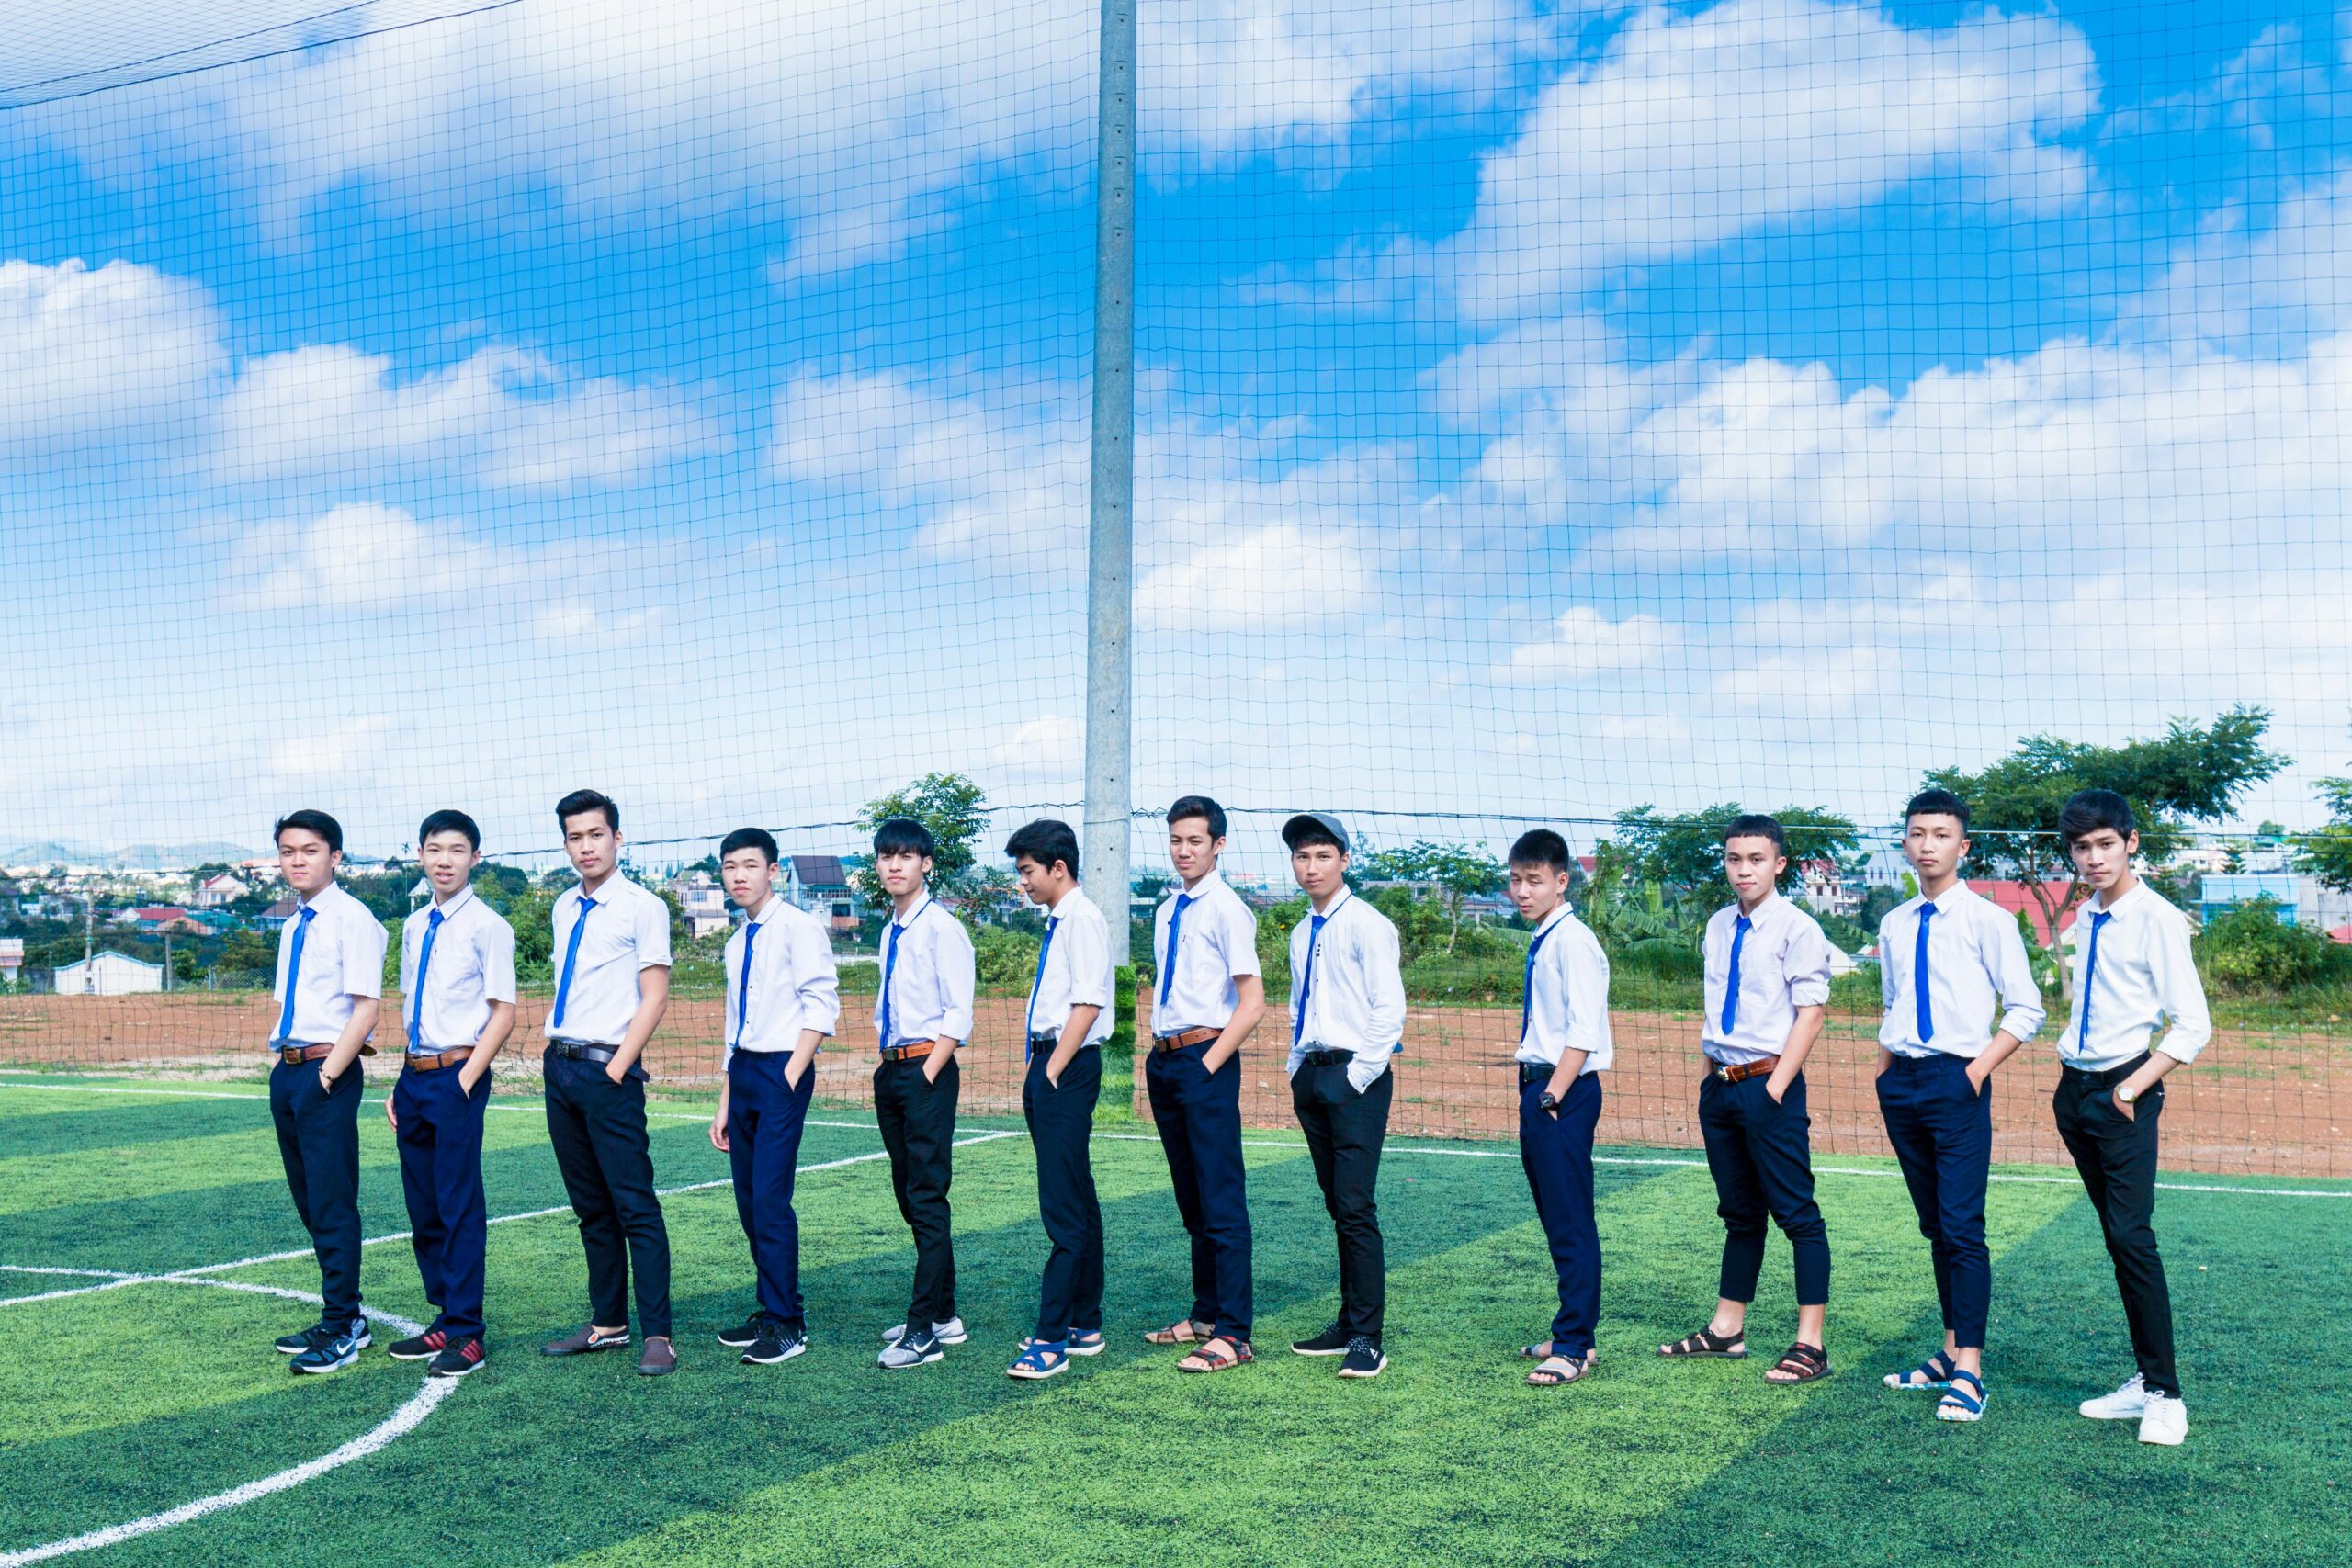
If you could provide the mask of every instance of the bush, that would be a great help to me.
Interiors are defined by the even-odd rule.
[[[1875,963],[1861,963],[1854,970],[1832,977],[1829,993],[1829,1010],[1840,1013],[1877,1013],[1883,1006],[1881,970]]]
[[[2287,990],[2319,980],[2334,964],[2327,938],[2315,930],[2282,922],[2277,901],[2265,897],[2234,907],[2208,923],[2195,940],[2196,957],[2209,980],[2219,989],[2233,993]]]
[[[978,987],[983,992],[1026,995],[1034,978],[1040,945],[1039,937],[996,925],[980,925],[972,930]]]
[[[1661,980],[1697,981],[1703,977],[1703,955],[1695,939],[1654,937],[1634,941],[1612,957],[1612,966]]]

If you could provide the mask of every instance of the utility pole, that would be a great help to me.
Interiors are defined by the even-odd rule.
[[[1136,89],[1136,0],[1102,0],[1098,96],[1098,212],[1090,494],[1088,653],[1083,856],[1085,885],[1106,918],[1116,968],[1131,967],[1129,856],[1132,805],[1133,387]]]
[[[94,938],[94,902],[92,893],[85,887],[81,895],[85,909],[84,994],[95,996]]]

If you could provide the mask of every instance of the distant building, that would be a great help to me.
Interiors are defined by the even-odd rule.
[[[1832,914],[1850,919],[1860,912],[1864,894],[1860,887],[1849,887],[1839,867],[1832,861],[1826,859],[1808,859],[1797,866],[1803,887],[1801,897],[1804,902],[1815,912]]]
[[[2200,923],[2207,923],[2235,907],[2267,897],[2278,904],[2278,919],[2285,924],[2298,924],[2301,903],[2299,884],[2305,880],[2285,873],[2207,874],[2200,880],[2198,912]]]
[[[251,890],[247,884],[232,874],[222,873],[210,877],[198,886],[189,900],[190,907],[197,909],[210,909],[221,908],[247,895]]]
[[[1911,866],[1898,848],[1883,847],[1869,855],[1864,863],[1860,880],[1865,892],[1882,887],[1901,888],[1905,877],[1913,874]]]
[[[174,933],[202,934],[207,928],[192,918],[187,908],[176,906],[143,906],[127,911],[131,920],[142,934]]]
[[[670,884],[670,891],[677,900],[691,937],[696,939],[729,929],[730,923],[729,901],[723,888],[707,872],[693,871],[678,874]]]
[[[818,918],[831,931],[838,932],[856,930],[858,923],[857,901],[840,857],[832,855],[790,855],[785,861],[784,894],[792,904]]]
[[[160,992],[163,988],[164,970],[160,964],[150,964],[117,952],[98,952],[91,959],[60,966],[54,970],[54,989],[62,996],[87,995],[106,997]]]
[[[0,938],[0,977],[12,985],[17,980],[24,962],[25,945],[22,938]]]
[[[256,929],[274,930],[294,916],[300,908],[300,899],[290,896],[276,900],[255,921]]]
[[[2192,870],[2203,876],[2226,873],[2230,851],[2228,845],[2209,841],[2200,841],[2177,852],[2171,863],[2175,868]]]
[[[2012,880],[2002,881],[1970,879],[1968,886],[2011,914],[2023,913],[2028,917],[2037,942],[2045,948],[2055,945],[2041,904],[2028,884]],[[2070,882],[2054,880],[2041,884],[2042,894],[2052,906],[2060,906],[2070,889]],[[2057,918],[2056,937],[2062,939],[2072,930],[2081,905],[2061,908]]]

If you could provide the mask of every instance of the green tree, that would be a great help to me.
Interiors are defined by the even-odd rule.
[[[1735,804],[1714,804],[1693,815],[1666,817],[1647,805],[1616,815],[1614,842],[1622,848],[1633,881],[1657,884],[1669,900],[1680,901],[1703,893],[1711,903],[1723,886],[1723,830],[1746,809]],[[1791,806],[1772,813],[1785,831],[1790,866],[1779,881],[1783,891],[1802,882],[1800,867],[1804,861],[1835,858],[1859,845],[1859,833],[1852,821],[1825,808]]]
[[[1447,923],[1444,951],[1453,954],[1458,946],[1463,909],[1468,897],[1497,891],[1505,884],[1505,869],[1493,855],[1473,845],[1443,844],[1422,840],[1406,848],[1376,852],[1364,859],[1363,874],[1370,880],[1430,886],[1435,892]]]
[[[2217,987],[2228,992],[2284,991],[2318,979],[2329,958],[2329,942],[2319,931],[2281,921],[2279,904],[2266,896],[2234,907],[2214,918],[2194,940],[2200,968]]]
[[[975,841],[989,821],[983,789],[961,773],[933,773],[899,790],[867,802],[857,817],[858,827],[869,836],[885,820],[901,816],[922,822],[934,838],[934,890],[959,906],[989,898],[993,891],[978,873]],[[848,872],[858,893],[869,905],[883,908],[889,902],[869,861]]]
[[[2324,884],[2335,888],[2352,890],[2352,778],[2327,778],[2317,781],[2316,791],[2329,812],[2330,821],[2321,829],[2300,839],[2297,867],[2316,875]]]

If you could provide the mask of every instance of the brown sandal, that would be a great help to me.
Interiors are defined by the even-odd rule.
[[[1748,1355],[1744,1332],[1717,1337],[1708,1326],[1672,1344],[1659,1347],[1659,1355],[1671,1358],[1702,1358],[1744,1359]]]
[[[1563,1354],[1555,1354],[1547,1357],[1526,1375],[1525,1381],[1529,1385],[1541,1388],[1559,1387],[1578,1381],[1589,1371],[1593,1358],[1589,1355],[1581,1359]]]
[[[1794,1386],[1830,1375],[1832,1370],[1824,1348],[1799,1342],[1792,1345],[1766,1374],[1766,1381],[1777,1386]],[[1793,1375],[1774,1377],[1773,1373],[1789,1373]]]
[[[1215,1325],[1190,1319],[1181,1321],[1164,1329],[1148,1331],[1143,1337],[1148,1344],[1160,1347],[1196,1344],[1206,1340],[1214,1331]]]
[[[1207,1339],[1178,1363],[1178,1371],[1204,1374],[1221,1371],[1252,1361],[1254,1358],[1250,1344],[1219,1334]]]

